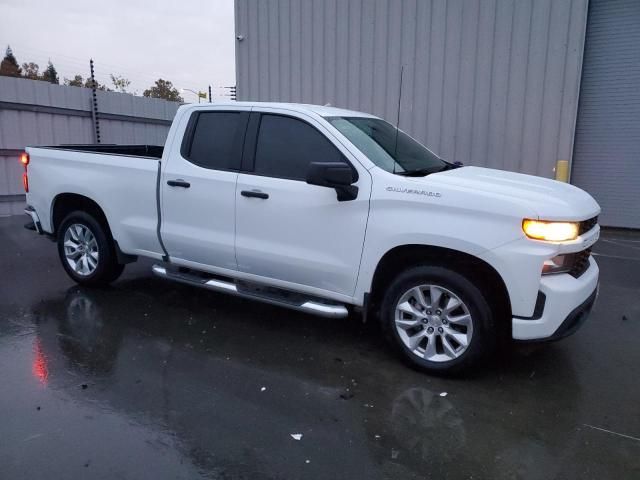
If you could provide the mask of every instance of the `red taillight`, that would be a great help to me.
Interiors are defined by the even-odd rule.
[[[28,178],[28,174],[29,154],[26,152],[24,152],[20,154],[20,162],[24,165],[23,182],[23,186],[26,193],[30,192],[29,191]]]

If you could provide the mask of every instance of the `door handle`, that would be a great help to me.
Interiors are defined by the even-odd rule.
[[[177,187],[188,188],[190,187],[190,183],[185,181],[181,179],[176,179],[178,180],[171,180],[167,181],[168,186]]]
[[[244,190],[242,192],[241,190],[241,195],[245,197],[250,197],[264,199],[268,199],[269,195],[266,193],[259,191],[251,190],[253,191]]]

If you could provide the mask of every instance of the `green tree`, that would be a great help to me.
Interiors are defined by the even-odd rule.
[[[157,98],[161,98],[170,101],[183,102],[183,99],[180,95],[178,90],[173,86],[172,82],[167,80],[159,79],[155,81],[155,85],[151,87],[143,92],[143,96],[148,97]]]
[[[64,85],[69,86],[81,87],[85,87],[85,82],[82,76],[80,75],[75,75],[73,79],[64,78]]]
[[[4,59],[0,63],[0,75],[2,76],[21,77],[21,69],[14,55],[10,46],[7,46]]]
[[[46,70],[43,72],[42,76],[42,80],[47,81],[53,84],[59,84],[59,78],[57,72],[57,71],[51,61],[49,60]]]
[[[112,75],[110,75],[112,83],[115,88],[115,92],[116,91],[123,93],[128,93],[127,89],[131,83],[131,81],[125,77]]]
[[[33,62],[27,63],[22,63],[22,73],[23,77],[34,80],[41,80],[42,78],[39,72],[39,65]]]
[[[97,90],[106,91],[111,91],[106,85],[102,84],[100,84],[96,79],[92,82],[91,78],[87,78],[85,82],[84,87],[88,88],[92,88],[93,87],[93,83],[95,83],[95,87]]]
[[[78,87],[91,88],[92,84],[90,77],[85,80],[81,75],[76,74],[73,79],[64,78],[64,85]],[[105,85],[101,84],[96,80],[96,89],[103,91],[110,91]]]

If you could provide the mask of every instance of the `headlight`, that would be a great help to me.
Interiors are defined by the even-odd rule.
[[[579,228],[578,222],[562,222],[544,221],[525,219],[523,222],[522,227],[524,232],[529,238],[550,241],[567,241],[577,239]]]

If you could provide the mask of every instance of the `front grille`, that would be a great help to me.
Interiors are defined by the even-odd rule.
[[[597,215],[596,216],[592,218],[587,220],[581,221],[579,225],[579,235],[586,233],[596,226],[598,219]]]
[[[569,273],[575,278],[579,278],[583,274],[584,274],[589,267],[589,258],[591,254],[591,249],[590,248],[573,254],[573,265]]]

